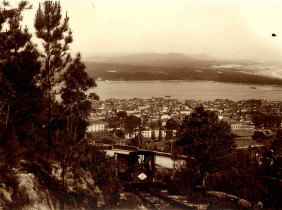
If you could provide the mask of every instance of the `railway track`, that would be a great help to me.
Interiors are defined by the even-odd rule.
[[[151,209],[196,209],[174,200],[168,197],[164,196],[149,189],[135,189],[135,192],[147,206]]]

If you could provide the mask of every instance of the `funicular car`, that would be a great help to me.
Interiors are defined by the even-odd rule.
[[[125,180],[130,183],[150,183],[154,182],[155,174],[155,158],[156,153],[152,151],[142,150],[137,150],[139,151],[134,151],[128,152],[128,154],[124,153],[120,153],[116,152],[115,155],[115,159],[117,159],[119,163],[118,166],[119,175],[121,179]]]

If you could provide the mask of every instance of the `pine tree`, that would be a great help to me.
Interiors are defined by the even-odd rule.
[[[72,32],[69,27],[69,17],[66,15],[63,19],[61,15],[61,7],[59,2],[45,1],[42,9],[40,3],[35,17],[35,21],[34,25],[36,30],[36,35],[41,41],[44,49],[42,53],[39,53],[44,59],[41,77],[41,84],[48,96],[48,117],[47,136],[49,146],[56,145],[56,156],[61,162],[63,170],[62,174],[63,186],[64,184],[64,176],[65,168],[77,163],[73,163],[73,158],[78,145],[79,141],[84,138],[88,123],[87,118],[90,113],[91,105],[90,98],[86,95],[86,91],[96,86],[95,81],[89,77],[79,53],[73,60],[68,52],[69,46],[72,42]],[[58,93],[61,97],[62,101],[58,103],[55,99]],[[99,99],[96,95],[92,93],[91,99]]]
[[[31,36],[27,28],[22,29],[21,23],[22,19],[22,12],[32,7],[25,1],[20,2],[16,8],[11,8],[8,2],[4,2],[0,8],[0,91],[0,106],[1,104],[0,113],[0,124],[1,135],[6,135],[2,132],[7,132],[14,133],[14,136],[22,143],[28,140],[33,141],[36,136],[39,137],[39,130],[43,127],[40,122],[43,96],[40,89],[37,85],[36,78],[40,71],[40,64],[37,60],[38,56],[36,52],[30,44]]]
[[[41,3],[39,3],[39,7],[36,14],[35,19],[34,25],[36,30],[36,35],[41,41],[45,52],[39,54],[44,58],[44,65],[42,71],[41,77],[42,85],[46,91],[48,96],[48,120],[47,133],[48,143],[51,147],[52,143],[51,132],[52,110],[52,103],[56,94],[56,84],[59,84],[61,81],[61,73],[71,61],[71,56],[68,52],[69,48],[69,44],[73,42],[72,36],[72,32],[69,27],[68,23],[70,18],[66,15],[62,21],[61,7],[59,2],[45,1],[43,4],[43,10],[41,7]]]
[[[85,70],[85,65],[81,61],[80,53],[77,56],[69,66],[63,76],[64,86],[62,89],[62,96],[64,107],[65,107],[67,116],[71,125],[72,129],[76,131],[75,135],[77,140],[82,139],[84,136],[86,129],[87,124],[88,126],[87,119],[91,110],[91,103],[87,96],[85,92],[91,88],[96,86],[95,80],[91,79]]]

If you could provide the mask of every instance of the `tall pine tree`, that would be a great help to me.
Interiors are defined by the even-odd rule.
[[[52,105],[55,100],[55,96],[57,92],[58,88],[56,85],[60,84],[62,76],[61,73],[71,61],[71,56],[68,52],[69,48],[69,44],[73,42],[72,36],[72,32],[69,27],[69,17],[66,15],[63,19],[61,13],[61,7],[59,2],[45,1],[42,8],[40,3],[35,17],[35,21],[34,25],[36,30],[36,36],[41,40],[43,47],[43,52],[39,54],[44,58],[44,64],[41,77],[42,85],[45,89],[47,93],[48,97],[48,120],[47,133],[48,143],[51,147],[52,143],[51,122],[53,120],[52,111]]]
[[[91,79],[85,70],[85,65],[81,61],[80,53],[73,61],[68,67],[63,77],[64,84],[62,90],[62,94],[63,104],[65,108],[66,112],[66,116],[68,119],[69,126],[68,128],[74,136],[74,140],[79,140],[83,138],[88,124],[87,119],[90,113],[91,109],[91,103],[87,96],[85,92],[91,88],[96,86],[95,80]]]
[[[40,64],[37,60],[38,56],[34,49],[30,44],[31,36],[27,28],[22,28],[21,24],[23,11],[32,7],[25,1],[20,2],[16,8],[10,7],[9,3],[5,2],[0,7],[0,90],[0,117],[1,115],[0,123],[1,123],[0,127],[2,139],[5,140],[11,139],[11,137],[18,139],[20,143],[24,143],[27,140],[34,141],[35,137],[40,138],[40,131],[43,125],[40,116],[42,108],[42,101],[45,97],[42,97],[41,91],[37,84],[36,78],[40,71]],[[9,132],[10,137],[6,137]]]

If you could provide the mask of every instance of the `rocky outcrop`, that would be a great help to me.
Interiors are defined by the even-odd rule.
[[[80,169],[75,171],[71,168],[67,168],[65,175],[65,185],[63,189],[62,184],[62,178],[61,174],[62,170],[58,164],[51,164],[51,173],[49,173],[43,169],[44,167],[38,163],[33,163],[25,161],[23,161],[16,167],[8,168],[0,175],[0,209],[9,209],[13,208],[30,210],[29,209],[71,209],[75,208],[80,209],[91,209],[103,206],[105,203],[102,193],[98,186],[95,185],[90,173]]]
[[[229,194],[224,192],[214,191],[207,191],[206,193],[210,195],[216,196],[217,197],[221,199],[227,199],[231,201],[235,201],[236,202],[237,200],[237,204],[239,208],[251,208],[252,206],[252,204],[248,201],[244,199],[242,199],[234,195]]]

